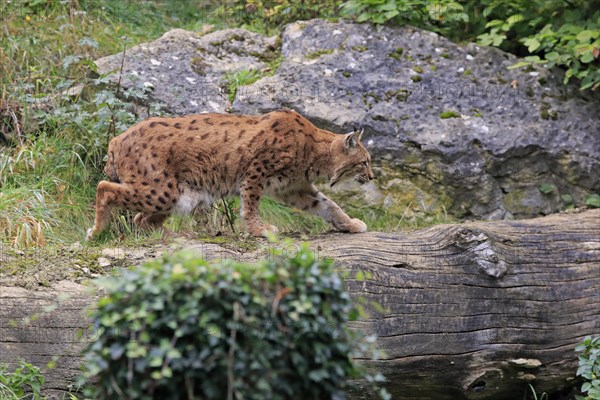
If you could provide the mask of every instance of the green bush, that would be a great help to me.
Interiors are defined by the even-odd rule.
[[[256,264],[248,264],[229,261],[208,263],[192,252],[182,252],[125,272],[119,277],[101,279],[99,286],[108,292],[99,302],[92,319],[98,331],[97,339],[85,352],[84,378],[93,398],[166,399],[325,399],[345,389],[349,379],[366,378],[372,382],[382,379],[366,374],[351,358],[364,353],[367,345],[346,327],[346,323],[358,315],[330,260],[318,260],[306,246],[290,258],[274,251],[272,259]]]
[[[600,400],[600,337],[593,338],[588,336],[576,347],[576,351],[579,352],[579,367],[576,374],[584,379],[584,382],[581,388],[581,392],[586,396],[575,396],[579,400]]]
[[[380,24],[385,23],[399,25],[408,24],[437,32],[455,41],[472,41],[477,40],[479,44],[496,46],[525,58],[522,62],[515,64],[514,68],[529,66],[533,64],[541,64],[548,67],[559,66],[566,70],[564,81],[565,85],[572,78],[579,80],[581,89],[597,89],[600,85],[600,13],[597,2],[585,0],[557,1],[537,0],[484,0],[477,2],[466,0],[347,0],[341,7],[343,14],[354,17],[360,22],[368,21]]]

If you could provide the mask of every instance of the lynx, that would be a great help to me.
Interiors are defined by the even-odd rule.
[[[210,207],[213,201],[224,196],[241,194],[241,214],[247,233],[257,236],[278,232],[275,226],[265,224],[259,219],[258,207],[261,196],[267,194],[291,206],[313,213],[331,223],[337,230],[354,233],[365,232],[368,227],[361,220],[349,217],[338,205],[319,191],[312,182],[319,177],[327,177],[331,186],[343,179],[353,178],[362,184],[374,178],[369,153],[360,141],[363,130],[340,135],[318,128],[305,118],[292,110],[281,110],[262,115],[201,114],[170,118],[151,118],[135,125],[109,142],[107,163],[104,170],[110,181],[102,181],[97,185],[95,225],[88,232],[88,240],[96,237],[109,224],[111,208],[117,207],[139,212],[133,220],[139,227],[161,227],[164,220],[172,213],[189,213],[197,207]]]

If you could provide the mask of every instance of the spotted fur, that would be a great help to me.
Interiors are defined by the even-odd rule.
[[[312,183],[317,177],[327,177],[332,185],[342,179],[351,178],[363,183],[373,178],[368,151],[360,142],[361,131],[340,135],[318,128],[296,112],[289,110],[279,110],[260,116],[220,114],[203,114],[172,118],[151,118],[133,126],[110,142],[105,172],[111,181],[101,181],[97,186],[95,226],[88,231],[88,239],[95,237],[108,225],[112,207],[124,208],[138,212],[134,220],[141,227],[159,227],[170,213],[188,213],[197,207],[210,207],[214,200],[224,196],[241,194],[241,215],[250,234],[257,235],[278,231],[276,227],[263,224],[258,215],[258,205],[262,194],[268,194],[290,205],[322,217],[339,230],[353,233],[366,231],[367,227],[362,221],[348,217],[337,204],[321,193]]]

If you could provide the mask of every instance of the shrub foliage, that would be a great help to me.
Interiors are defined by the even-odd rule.
[[[483,45],[493,45],[526,58],[522,62],[515,64],[515,68],[536,64],[562,67],[566,70],[564,84],[572,78],[579,80],[581,89],[597,89],[600,85],[600,9],[597,1],[581,0],[559,1],[535,0],[349,0],[342,4],[342,12],[346,15],[355,17],[359,22],[368,21],[380,24],[408,24],[435,31],[456,41],[477,41]]]
[[[196,253],[182,252],[125,272],[119,277],[101,279],[99,286],[108,292],[99,302],[92,318],[98,330],[97,340],[86,350],[85,378],[90,385],[90,396],[95,398],[164,399],[329,399],[344,389],[349,379],[365,377],[372,381],[381,379],[365,374],[351,358],[367,348],[346,326],[347,322],[358,315],[330,260],[318,260],[306,246],[290,258],[277,253],[269,260],[256,264],[248,264],[228,261],[211,263],[202,260]]]
[[[579,354],[579,367],[575,375],[582,377],[584,382],[582,385],[581,391],[584,396],[576,396],[577,400],[600,400],[600,337],[593,337],[587,336],[576,348],[576,350]]]

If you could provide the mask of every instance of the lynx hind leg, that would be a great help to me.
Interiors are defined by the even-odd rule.
[[[116,207],[141,212],[149,216],[147,222],[155,224],[159,222],[161,217],[156,214],[168,214],[172,207],[176,199],[171,195],[158,189],[149,185],[142,185],[143,189],[134,188],[127,184],[102,181],[98,184],[96,196],[96,213],[94,226],[87,233],[87,239],[90,240],[96,237],[106,228],[110,220],[111,210]],[[144,218],[140,217],[143,223]]]
[[[141,212],[134,217],[134,223],[139,227],[143,229],[153,228],[158,229],[162,228],[163,223],[168,216],[168,214],[152,214]]]
[[[359,219],[355,218],[350,218],[337,204],[315,188],[314,185],[307,186],[278,195],[281,200],[290,205],[318,216],[330,223],[338,230],[343,232],[360,233],[367,231],[367,225]]]

